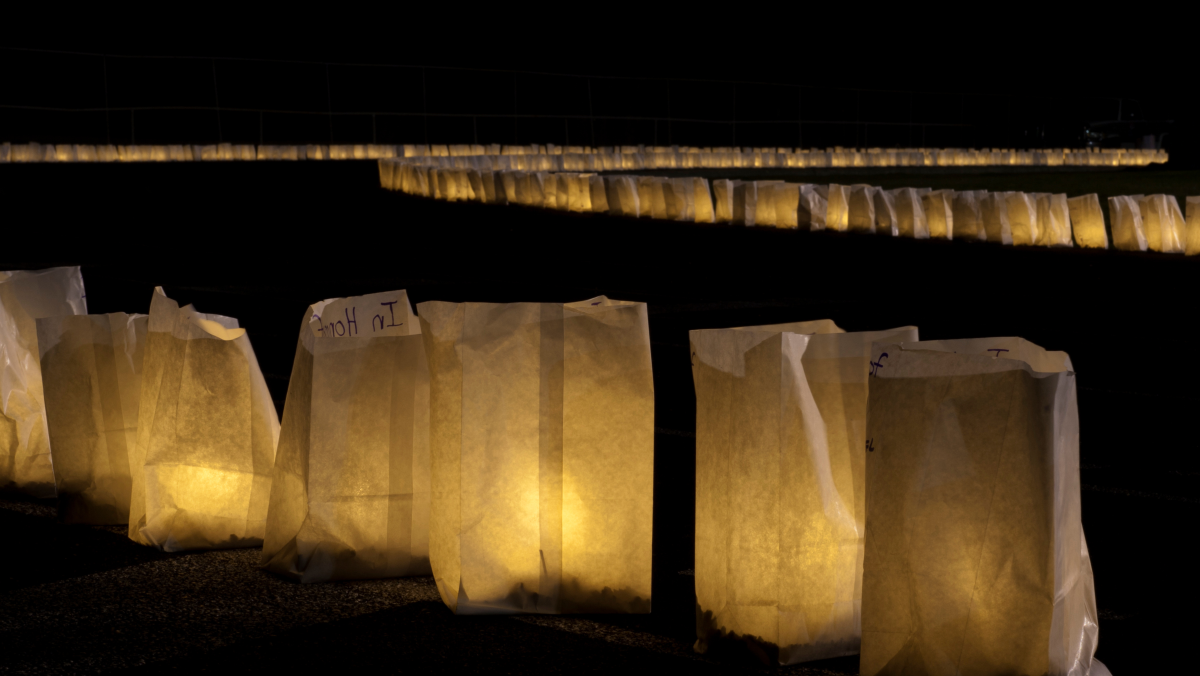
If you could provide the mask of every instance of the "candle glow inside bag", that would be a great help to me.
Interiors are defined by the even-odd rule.
[[[428,369],[418,323],[412,313],[405,290],[318,302],[309,307],[302,322],[274,467],[262,562],[268,570],[304,582],[429,574],[429,402]]]
[[[1079,469],[1079,427],[1073,367],[1065,352],[1050,352],[1017,337],[874,345],[867,428],[865,561],[863,579],[863,631],[860,674],[882,674],[1046,674],[1078,676],[1108,674],[1093,657],[1099,635],[1091,568],[1080,520]]]
[[[158,287],[152,296],[143,364],[137,443],[131,459],[132,490],[130,505],[129,538],[168,551],[259,546],[264,536],[272,470],[279,433],[278,416],[245,330],[237,327],[237,319],[197,313],[190,305],[181,308]]]
[[[864,497],[865,435],[870,348],[874,340],[901,340],[918,337],[914,326],[879,332],[845,333],[829,320],[813,322],[690,332],[697,403],[696,536],[697,651],[742,644],[768,662],[787,664],[854,654],[859,648]]]
[[[600,297],[577,303],[420,303],[418,310],[430,371],[431,522],[429,559],[442,600],[457,614],[599,612],[650,612],[653,484],[653,387],[646,305]]]
[[[37,319],[38,339],[57,496],[59,519],[67,523],[127,525],[131,493],[130,452],[136,444],[142,368],[148,316],[112,313],[104,315],[69,315]]]
[[[0,488],[10,488],[42,499],[55,496],[55,484],[46,422],[41,370],[37,342],[36,319],[66,315],[87,315],[87,310],[83,282],[79,267],[62,267],[33,271],[0,271]]]

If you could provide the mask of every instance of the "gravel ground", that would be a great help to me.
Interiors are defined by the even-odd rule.
[[[431,577],[301,585],[258,570],[258,548],[165,555],[127,541],[122,527],[58,525],[53,505],[16,499],[0,499],[0,515],[6,526],[23,525],[23,534],[39,533],[48,540],[74,539],[76,547],[117,552],[112,569],[81,573],[68,562],[42,569],[45,575],[59,579],[23,586],[13,584],[0,598],[0,674],[86,674],[137,671],[261,672],[262,666],[293,663],[299,668],[344,658],[349,654],[392,670],[446,668],[485,673],[494,671],[601,672],[655,665],[710,673],[752,673],[765,670],[748,664],[730,664],[696,654],[678,622],[667,632],[653,616],[567,616],[455,617],[442,605]],[[789,674],[854,674],[858,661],[844,659],[829,667],[811,665],[770,671]],[[682,571],[678,579],[690,585],[690,571]],[[121,555],[134,557],[124,566]],[[149,552],[151,560],[137,560]]]

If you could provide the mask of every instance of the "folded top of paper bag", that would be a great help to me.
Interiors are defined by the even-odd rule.
[[[315,337],[368,337],[420,335],[420,323],[414,317],[405,289],[345,298],[329,299],[315,303],[311,307],[312,311],[308,323]]]
[[[888,345],[876,342],[872,347],[872,365],[877,367],[874,374],[887,377],[922,377],[930,374],[914,364],[902,370],[888,368],[899,354],[888,354],[888,350],[898,348],[904,352],[948,352],[979,357],[989,357],[994,360],[1010,362],[1024,362],[1034,373],[1049,373],[1072,372],[1073,368],[1069,355],[1061,351],[1050,351],[1020,337],[997,337],[989,338],[910,342]],[[972,366],[962,365],[973,373],[986,364],[972,362]],[[998,370],[1009,370],[1013,365],[998,365]]]

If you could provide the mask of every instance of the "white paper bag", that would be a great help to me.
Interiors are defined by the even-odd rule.
[[[432,514],[430,528],[430,560],[442,600],[458,614],[529,612],[650,612],[654,405],[646,305],[598,298],[572,304],[507,304],[424,302],[417,306],[430,369]]]
[[[730,223],[734,222],[734,191],[733,182],[728,179],[714,179],[712,183],[715,214],[715,222],[720,223]]]
[[[987,237],[983,222],[982,201],[987,191],[981,190],[977,191],[956,191],[954,195],[953,210],[953,238],[963,240],[969,240],[986,241]]]
[[[1188,196],[1186,200],[1185,245],[1185,255],[1191,256],[1200,254],[1200,197]]]
[[[922,208],[925,212],[930,238],[953,239],[954,230],[953,209],[955,193],[953,190],[935,190],[921,195],[921,201]]]
[[[1039,233],[1038,234],[1036,199],[1034,195],[1021,192],[1007,192],[1006,197],[1007,216],[1014,245],[1033,245],[1038,241]]]
[[[856,184],[850,186],[847,213],[847,221],[848,229],[852,231],[876,233],[876,215],[875,194],[879,189],[869,185]]]
[[[922,203],[922,191],[912,188],[900,188],[890,191],[895,199],[895,205],[897,217],[897,236],[926,239],[930,236],[926,217]]]
[[[842,232],[848,230],[848,218],[850,187],[845,185],[831,184],[828,189],[826,220],[826,229]]]
[[[620,175],[618,176],[605,176],[606,194],[609,212],[615,214],[633,218],[638,218],[640,211],[638,188],[636,181],[637,177]]]
[[[982,209],[983,225],[987,241],[1004,245],[1012,245],[1014,241],[1007,208],[1008,192],[993,192],[985,195],[981,203]]]
[[[1167,253],[1183,253],[1185,249],[1185,222],[1177,201],[1173,195],[1157,194],[1142,197],[1138,204],[1149,250]]]
[[[698,650],[704,652],[712,642],[739,640],[768,661],[788,664],[857,653],[859,643],[866,445],[867,385],[872,341],[916,338],[915,327],[880,332],[844,333],[827,319],[817,322],[690,332],[697,401],[696,581]]]
[[[711,223],[715,222],[714,205],[712,195],[710,191],[708,180],[704,178],[693,178],[695,214],[694,222],[703,223]]]
[[[1095,663],[1097,620],[1090,564],[1080,522],[1078,422],[1074,373],[1068,357],[1016,338],[1001,338],[874,345],[867,429],[867,521],[863,585],[863,634],[860,666],[861,674],[1044,674],[1085,676]]]
[[[42,499],[55,496],[54,479],[46,422],[36,323],[37,319],[65,315],[83,315],[87,313],[84,286],[79,267],[62,267],[33,271],[0,271],[0,488],[13,489]]]
[[[892,192],[877,188],[874,192],[874,201],[876,224],[876,231],[881,234],[889,235],[894,237],[899,236],[899,223],[895,200],[895,196]]]
[[[423,342],[405,290],[318,302],[309,307],[302,322],[273,473],[262,564],[271,571],[304,582],[428,574],[430,490],[429,465],[429,380]]]
[[[113,313],[105,315],[67,315],[37,319],[37,330],[49,436],[52,453],[59,519],[65,522],[108,525],[128,525],[131,490],[130,455],[136,441],[141,384],[141,373],[148,316]]]
[[[593,174],[588,176],[588,183],[592,207],[592,211],[598,213],[605,213],[610,211],[605,184],[603,175]]]
[[[1036,223],[1038,237],[1036,244],[1040,246],[1073,246],[1070,227],[1067,199],[1066,194],[1035,193]]]
[[[757,183],[753,181],[732,180],[733,193],[732,204],[732,221],[736,224],[748,226],[753,226],[757,224]]]
[[[157,287],[151,301],[143,365],[137,443],[131,458],[132,492],[130,506],[129,538],[168,551],[258,546],[262,543],[270,491],[270,481],[279,429],[278,417],[247,335],[232,318],[198,313],[190,306],[181,307]]]
[[[1109,204],[1109,214],[1114,248],[1121,250],[1140,251],[1147,251],[1147,238],[1144,230],[1137,196],[1110,196],[1108,200]]]
[[[1086,248],[1108,248],[1108,237],[1097,194],[1093,193],[1067,199],[1070,220],[1075,242]]]
[[[797,220],[799,228],[814,231],[820,231],[826,228],[828,186],[823,186],[811,184],[801,184],[798,203]]]

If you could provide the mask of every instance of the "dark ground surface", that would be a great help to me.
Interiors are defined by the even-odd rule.
[[[154,284],[203,311],[236,316],[247,329],[277,404],[282,407],[301,316],[312,301],[406,287],[414,303],[434,299],[458,301],[573,301],[597,295],[648,302],[656,388],[654,611],[649,617],[455,618],[440,604],[428,578],[301,586],[255,570],[255,551],[165,555],[133,544],[111,529],[57,525],[50,505],[0,500],[0,673],[91,673],[118,670],[240,672],[348,668],[377,671],[582,672],[675,668],[703,672],[756,672],[752,663],[693,657],[692,577],[693,552],[694,406],[686,331],[829,317],[850,331],[917,324],[924,339],[1017,335],[1070,354],[1078,372],[1084,526],[1093,559],[1101,621],[1100,658],[1117,674],[1174,673],[1190,644],[1199,591],[1187,557],[1200,501],[1192,487],[1200,473],[1191,418],[1200,400],[1190,386],[1199,259],[1151,253],[1016,248],[969,242],[916,241],[857,235],[670,223],[422,200],[380,191],[373,162],[0,166],[0,196],[7,206],[0,269],[82,263],[90,312],[146,311]],[[855,176],[840,182],[1039,191],[1200,194],[1200,175],[1158,169],[1079,174]],[[783,670],[792,673],[855,673],[856,658]],[[1049,186],[1072,183],[1109,186],[1082,190]]]

